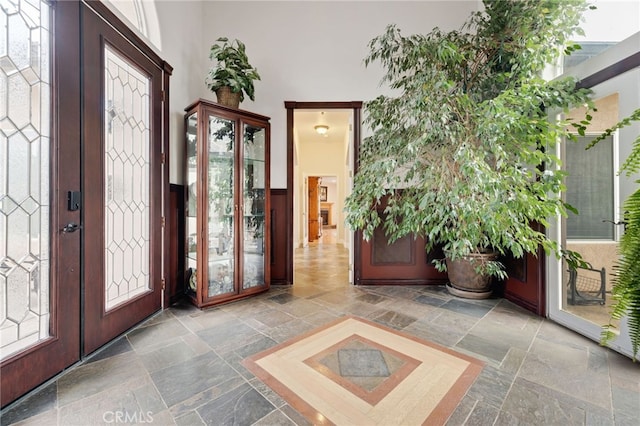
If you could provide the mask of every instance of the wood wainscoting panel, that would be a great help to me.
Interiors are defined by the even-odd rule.
[[[181,298],[184,293],[185,251],[185,197],[185,185],[170,184],[169,209],[166,220],[169,232],[169,249],[168,272],[166,275],[167,294],[169,305]]]
[[[444,257],[441,250],[437,249],[428,254],[425,247],[426,243],[425,238],[409,235],[392,242],[386,234],[382,226],[380,226],[369,241],[364,240],[361,231],[356,232],[354,244],[356,257],[354,265],[356,285],[408,285],[443,284],[447,282],[447,272],[439,272],[431,261],[436,258],[440,259]],[[378,209],[379,216],[384,217],[385,200]]]
[[[543,249],[539,247],[536,255],[528,254],[519,259],[515,259],[511,257],[505,257],[501,259],[505,266],[508,277],[502,284],[503,289],[499,289],[493,293],[500,296],[540,316],[545,316],[546,312],[545,299],[545,255]],[[534,229],[544,232],[544,228],[538,224],[533,224]]]
[[[271,268],[271,284],[292,284],[292,278],[288,272],[288,264],[292,262],[290,244],[287,240],[287,227],[292,225],[288,222],[287,201],[287,189],[271,189]]]
[[[437,250],[432,253],[427,253],[425,249],[425,239],[418,237],[408,236],[392,243],[388,239],[384,232],[376,232],[370,241],[363,240],[359,231],[356,235],[356,244],[359,244],[360,268],[356,267],[355,281],[356,285],[406,285],[443,284],[447,282],[447,274],[436,270],[432,262],[433,259],[442,257],[441,251]]]

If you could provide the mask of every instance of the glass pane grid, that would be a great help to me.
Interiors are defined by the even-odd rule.
[[[0,359],[4,359],[50,336],[49,287],[49,148],[50,118],[49,103],[50,93],[49,80],[50,68],[49,23],[48,4],[38,1],[4,1],[0,3],[0,64],[0,341]]]
[[[109,46],[105,46],[105,92],[107,97],[105,112],[105,168],[107,175],[105,179],[105,309],[110,310],[150,290],[149,270],[147,264],[150,247],[150,202],[149,193],[150,177],[150,120],[148,107],[150,86],[148,77]]]

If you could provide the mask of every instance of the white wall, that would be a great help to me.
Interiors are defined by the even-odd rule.
[[[636,0],[590,0],[590,3],[594,5],[596,9],[585,12],[583,16],[585,21],[581,26],[585,33],[583,36],[577,36],[575,41],[592,41],[617,42],[628,38],[636,32],[640,30],[640,1]]]
[[[405,35],[429,32],[435,25],[445,30],[458,29],[472,11],[482,7],[481,0],[431,1],[210,1],[142,0],[151,41],[164,59],[174,67],[171,83],[170,114],[170,182],[182,184],[183,128],[184,108],[199,97],[215,100],[215,95],[206,88],[204,80],[210,64],[208,56],[209,46],[220,36],[241,39],[246,45],[251,63],[258,68],[263,80],[256,82],[256,102],[246,100],[240,107],[272,117],[272,159],[271,188],[286,188],[286,120],[284,100],[307,101],[367,101],[386,91],[379,84],[381,72],[377,64],[364,68],[363,60],[368,52],[367,44],[374,37],[382,33],[388,24],[395,23]],[[585,14],[585,40],[619,40],[631,34],[629,28],[637,28],[640,17],[640,3],[636,0],[593,0],[599,10]],[[136,8],[124,5],[134,0],[110,0],[129,14]],[[136,18],[130,20],[135,29]]]
[[[170,81],[170,143],[169,159],[170,183],[183,183],[184,129],[184,108],[203,95],[204,77],[198,78],[203,65],[203,26],[202,15],[206,2],[198,1],[162,0],[103,0],[106,5],[143,39],[165,60],[174,68]],[[138,16],[141,12],[144,16]]]
[[[250,62],[257,67],[262,79],[256,83],[256,102],[246,100],[240,107],[271,117],[271,151],[272,157],[271,188],[286,188],[286,112],[283,101],[364,101],[372,99],[382,93],[379,83],[382,74],[378,67],[364,68],[363,60],[368,52],[367,44],[374,37],[382,33],[388,24],[395,23],[406,34],[429,31],[437,25],[444,29],[458,28],[479,2],[473,1],[371,2],[310,2],[306,1],[286,2],[258,1],[206,2],[203,13],[203,39],[206,43],[201,54],[203,59],[202,68],[193,78],[203,79],[209,67],[208,46],[221,36],[241,39],[246,45]],[[215,96],[202,85],[202,96],[215,100]]]
[[[169,154],[170,182],[175,183],[183,183],[184,139],[184,109],[195,100],[202,96],[202,87],[204,87],[204,77],[197,79],[198,71],[202,65],[202,20],[203,8],[207,2],[188,1],[155,1],[159,24],[162,32],[162,57],[174,68],[170,81],[170,150]]]

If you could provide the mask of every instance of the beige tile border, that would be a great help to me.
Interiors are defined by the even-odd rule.
[[[279,394],[293,407],[315,424],[430,424],[443,424],[448,418],[482,369],[484,364],[478,360],[444,347],[354,316],[346,316],[246,359],[241,363],[252,373]],[[304,362],[354,336],[373,342],[386,350],[392,350],[406,359],[415,359],[418,363],[394,386],[384,387],[374,399],[364,399],[340,382],[326,376]]]

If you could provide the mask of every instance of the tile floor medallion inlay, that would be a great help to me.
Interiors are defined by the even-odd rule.
[[[392,425],[444,424],[483,368],[483,362],[438,345],[361,318],[347,316],[245,359],[242,364],[280,395],[314,424]]]

